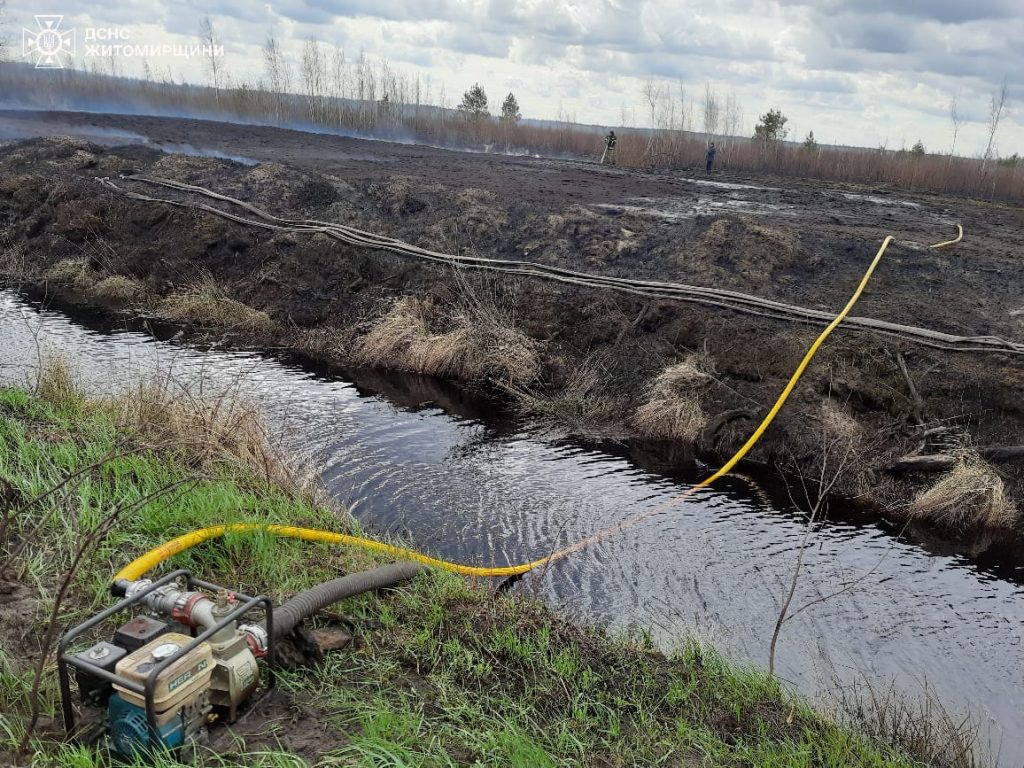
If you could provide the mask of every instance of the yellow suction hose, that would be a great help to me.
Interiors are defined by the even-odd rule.
[[[676,504],[682,499],[711,484],[730,472],[747,454],[763,435],[780,411],[822,344],[848,315],[861,296],[886,250],[894,238],[887,235],[864,273],[857,287],[844,307],[812,343],[769,412],[741,448],[715,473],[679,494],[652,508],[536,560],[514,565],[491,567],[474,566],[437,559],[413,550],[361,537],[329,531],[282,525],[257,523],[239,523],[213,526],[186,533],[147,552],[130,563],[114,576],[114,582],[137,580],[164,561],[202,542],[229,534],[259,531],[287,538],[360,548],[468,576],[487,577],[508,577],[522,575],[543,565],[550,564],[609,536],[623,531]],[[962,227],[957,223],[958,235],[956,239],[933,244],[930,248],[939,248],[961,242],[963,235]]]

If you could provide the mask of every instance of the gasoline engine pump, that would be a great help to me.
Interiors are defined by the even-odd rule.
[[[260,686],[265,690],[273,686],[273,606],[268,598],[235,594],[220,586],[200,581],[186,571],[176,571],[154,582],[147,579],[116,583],[111,589],[124,597],[119,603],[63,635],[58,651],[58,665],[65,727],[69,734],[85,740],[105,739],[113,751],[126,757],[167,748],[187,759],[193,749],[207,740],[207,725],[215,720],[232,723]],[[116,629],[109,640],[102,640],[83,650],[71,651],[76,639],[134,607],[138,614]],[[92,712],[89,727],[77,729],[69,668],[73,668],[81,707]]]
[[[207,742],[210,723],[232,723],[273,686],[279,640],[293,643],[305,619],[339,600],[405,582],[424,570],[418,562],[399,562],[319,583],[275,607],[269,598],[243,595],[193,577],[188,571],[178,570],[157,579],[116,579],[110,589],[121,601],[62,635],[58,648],[58,668],[64,724],[68,736],[83,742],[105,742],[113,752],[129,757],[169,750],[187,762],[197,747]],[[101,633],[114,625],[113,617],[130,612],[135,614],[104,640]],[[78,692],[77,705],[86,716],[76,727],[76,701],[72,689],[72,669]],[[314,662],[323,656],[316,650],[300,663]]]

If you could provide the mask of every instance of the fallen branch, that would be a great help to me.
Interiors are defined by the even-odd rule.
[[[949,454],[925,454],[904,456],[888,465],[886,471],[892,473],[921,472],[938,472],[951,470],[958,460],[957,456]],[[1019,461],[1024,460],[1024,446],[987,446],[974,449],[983,459],[994,461]]]
[[[895,357],[900,371],[904,378],[907,385],[908,393],[911,406],[911,415],[917,425],[922,425],[925,423],[924,416],[924,402],[911,376],[905,359],[902,352],[897,352]]]

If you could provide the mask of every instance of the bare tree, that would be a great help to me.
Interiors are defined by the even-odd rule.
[[[678,84],[678,92],[680,116],[679,123],[679,130],[685,132],[691,130],[692,120],[687,108],[685,87],[681,79]]]
[[[331,60],[331,85],[330,92],[335,110],[337,123],[342,123],[345,110],[344,100],[347,92],[347,62],[344,49],[335,45]]]
[[[990,96],[990,107],[988,129],[988,140],[982,163],[982,176],[987,172],[987,167],[992,157],[995,138],[999,125],[1008,103],[1008,90],[1005,76],[1001,88]]]
[[[835,486],[848,464],[852,450],[849,446],[839,461],[834,472],[831,468],[830,454],[839,442],[823,434],[822,438],[822,455],[819,474],[813,500],[804,475],[798,470],[797,474],[804,491],[804,497],[808,508],[803,535],[799,544],[788,584],[773,631],[769,646],[769,674],[774,675],[777,645],[783,625],[797,614],[811,605],[806,603],[793,612],[792,604],[802,573],[805,555],[813,535],[824,521],[828,495]],[[794,506],[800,506],[790,494],[790,498]]]
[[[648,79],[644,85],[642,91],[645,101],[647,102],[650,114],[650,126],[651,130],[648,136],[648,142],[644,153],[645,157],[653,153],[656,137],[656,130],[657,126],[656,119],[658,96],[658,91],[653,79]]]
[[[708,81],[705,86],[703,106],[703,123],[704,133],[713,139],[719,130],[719,126],[721,110],[719,97]]]
[[[212,86],[216,92],[216,99],[219,107],[221,81],[222,75],[220,62],[216,52],[220,43],[216,35],[212,19],[207,15],[202,20],[200,24],[200,35],[206,56],[206,64]]]
[[[673,115],[674,109],[669,85],[660,85],[650,78],[645,84],[642,91],[644,98],[648,105],[651,129],[644,155],[649,156],[654,156],[662,150],[666,137],[664,133],[672,128],[674,120]]]
[[[964,115],[959,111],[958,102],[958,96],[955,92],[950,99],[949,108],[949,114],[952,126],[952,139],[950,153],[951,158],[955,153],[955,149],[959,132],[965,120]]]
[[[304,87],[307,99],[309,118],[312,123],[322,122],[324,95],[327,78],[326,59],[322,52],[318,41],[311,38],[306,41],[304,45],[301,60],[301,70]]]
[[[726,136],[734,136],[738,135],[743,118],[742,113],[742,108],[738,99],[734,93],[730,93],[726,99],[724,114],[724,123],[723,130]]]
[[[805,611],[856,589],[878,571],[902,537],[906,525],[873,565],[859,575],[842,581],[834,590],[817,595],[794,607],[793,603],[803,571],[805,554],[813,542],[814,535],[826,521],[828,499],[844,474],[854,468],[857,457],[865,448],[860,441],[832,434],[824,427],[820,442],[820,459],[818,476],[813,479],[813,487],[809,487],[807,480],[795,460],[790,460],[802,488],[806,510],[805,529],[797,548],[789,582],[784,591],[769,646],[769,674],[775,675],[776,652],[782,629],[786,623]],[[791,502],[798,508],[802,506],[794,498],[787,482]]]
[[[283,115],[283,107],[285,95],[290,87],[290,73],[287,61],[279,43],[271,29],[268,33],[262,49],[264,61],[264,66],[268,81],[269,87],[272,92],[275,107],[276,119],[280,121]]]

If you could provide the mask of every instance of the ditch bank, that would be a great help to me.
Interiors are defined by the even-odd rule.
[[[884,234],[899,235],[858,313],[952,332],[991,333],[1019,341],[1023,322],[1012,285],[1024,280],[1010,244],[1021,229],[1020,212],[952,200],[888,198],[806,182],[783,189],[763,180],[707,181],[538,160],[479,157],[423,148],[414,159],[402,148],[400,166],[324,158],[311,168],[315,145],[298,157],[289,130],[246,128],[261,141],[238,139],[232,150],[262,160],[258,166],[161,153],[144,147],[106,148],[73,138],[11,143],[0,149],[0,219],[5,244],[0,263],[7,280],[125,311],[189,324],[196,332],[298,350],[315,358],[419,372],[468,382],[576,433],[663,440],[714,463],[732,454],[771,405],[817,330],[693,304],[645,299],[522,278],[486,277],[341,244],[320,235],[268,233],[190,209],[131,200],[98,186],[95,177],[135,173],[179,179],[244,199],[282,216],[327,219],[443,251],[540,262],[589,272],[726,287],[821,309],[840,307]],[[833,491],[856,499],[872,514],[930,527],[966,542],[1018,539],[1022,467],[1014,449],[1024,433],[1024,363],[1010,356],[953,353],[841,330],[823,348],[780,415],[751,454],[752,460],[831,483]],[[931,252],[914,244],[942,239],[955,215],[968,233],[967,244],[953,252]],[[458,186],[436,181],[456,161]],[[266,161],[278,143],[289,165]],[[376,156],[386,155],[390,144],[371,142]],[[531,193],[523,185],[530,178],[543,179]]]

